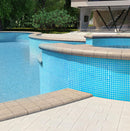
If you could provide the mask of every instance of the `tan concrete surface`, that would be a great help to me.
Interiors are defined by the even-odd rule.
[[[29,35],[30,38],[34,38],[41,39],[49,40],[64,41],[74,41],[85,42],[86,40],[84,36],[88,33],[86,32],[69,32],[71,33],[57,34],[45,34],[47,33],[40,34],[36,34],[36,33]]]
[[[20,99],[13,101],[6,102],[4,103],[0,103],[0,121],[6,120],[18,117],[25,115],[26,115],[37,112],[49,109],[59,106],[63,105],[80,100],[93,96],[91,94],[75,90],[67,88],[67,89],[60,90],[53,92],[41,95],[31,97],[27,98]]]
[[[91,97],[87,99],[86,99],[76,102],[62,106],[58,107],[48,110],[17,118],[1,122],[0,123],[0,131],[130,131],[130,102],[121,101],[105,99],[96,97]]]
[[[60,53],[71,55],[81,56],[90,57],[100,58],[115,59],[126,60],[130,60],[130,49],[116,48],[109,48],[97,47],[85,44],[81,45],[73,45],[61,43],[55,43],[57,44],[52,43],[54,44],[40,44],[40,46],[39,46],[41,49],[55,52]]]

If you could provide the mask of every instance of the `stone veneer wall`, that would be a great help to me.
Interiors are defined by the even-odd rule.
[[[101,19],[98,15],[96,11],[94,11],[93,14],[93,23],[97,30],[98,29],[102,27],[106,27],[105,26]],[[107,11],[100,11],[101,14],[107,23],[107,24],[111,22],[109,21],[112,21],[112,19],[109,12]],[[126,27],[130,27],[130,11],[125,22]],[[115,19],[116,17],[117,16],[122,12],[119,10],[117,11],[112,11],[112,12],[114,16]],[[125,15],[125,13],[120,19],[119,21],[118,19],[117,25],[120,25]]]

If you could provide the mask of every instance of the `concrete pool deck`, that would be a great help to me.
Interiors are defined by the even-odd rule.
[[[108,33],[104,32],[104,33],[99,32],[101,33],[93,32],[83,32],[75,31],[77,32],[73,32],[62,34],[49,34],[43,33],[45,34],[39,33],[34,33],[28,36],[31,38],[41,39],[48,40],[64,41],[74,41],[85,42],[86,40],[85,36],[86,37],[87,37],[91,38],[96,36],[99,37],[104,36],[108,37],[106,36],[116,37],[114,36],[118,37],[116,36],[121,37],[130,37],[130,33]]]
[[[6,121],[0,122],[0,130],[3,131],[130,131],[130,102],[121,101],[105,99],[96,97],[91,97],[87,99],[86,99],[76,102],[62,106],[58,107],[48,110],[33,114],[21,117]]]
[[[39,34],[36,33],[35,35],[35,33],[28,36],[31,38],[41,39],[48,40],[64,41],[74,41],[85,42],[86,40],[84,36],[88,33],[84,32],[69,32],[71,33],[59,34],[45,34],[47,33]]]
[[[74,90],[73,89],[65,88],[67,89],[60,90],[53,92],[44,94],[31,97],[20,99],[12,101],[1,103],[0,104],[0,121],[2,121],[18,117],[31,114],[37,112],[53,108],[59,106],[71,103],[77,101],[87,98],[92,97],[92,95],[88,93],[83,92]]]

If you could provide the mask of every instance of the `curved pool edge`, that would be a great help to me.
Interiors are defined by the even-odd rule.
[[[28,31],[0,31],[0,33],[24,33],[37,34],[41,34],[41,32]]]
[[[17,33],[30,33],[29,38],[42,40],[46,40],[61,41],[66,41],[71,42],[69,41],[74,42],[85,42],[85,38],[83,37],[86,35],[82,35],[82,38],[81,36],[79,37],[74,37],[75,34],[71,36],[71,34],[68,38],[68,34],[64,33],[66,34],[45,34],[41,32],[27,31],[0,31],[0,33],[8,33],[12,32],[13,33],[14,32],[15,33],[19,32]],[[59,36],[62,35],[62,37]]]
[[[126,60],[130,60],[130,49],[120,49],[110,48],[96,47],[89,45],[85,44],[87,45],[82,44],[84,45],[73,45],[61,43],[58,43],[54,44],[40,44],[40,46],[39,46],[41,49],[55,52],[65,54],[80,56],[91,57],[99,58],[114,59]]]
[[[73,35],[71,36],[70,34],[69,38],[67,34],[45,34],[43,33],[39,34],[35,34],[35,33],[28,36],[31,38],[36,39],[47,40],[60,41],[66,41],[70,42],[68,41],[75,42],[85,42],[84,36],[80,37],[73,37]]]
[[[90,39],[95,38],[130,38],[130,33],[89,33],[85,35],[85,38],[92,38]]]
[[[45,94],[41,95],[35,96],[30,97],[16,100],[2,103],[0,103],[0,122],[3,121],[27,115],[41,111],[42,111],[53,108],[64,105],[74,102],[89,98],[93,96],[91,94],[79,91],[67,88],[62,90],[61,90]]]

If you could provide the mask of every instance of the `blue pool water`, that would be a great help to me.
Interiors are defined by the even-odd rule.
[[[41,55],[41,50],[38,48],[39,44],[44,43],[62,43],[59,41],[51,41],[45,40],[31,39],[27,36],[30,34],[20,33],[0,33],[0,102],[4,102],[12,100],[14,100],[27,97],[32,96],[38,95],[44,93],[43,90],[44,90],[40,81],[40,76],[41,76],[40,72],[40,68],[41,68],[38,62],[38,57],[42,56]],[[84,44],[81,42],[65,42],[63,43],[74,44]]]
[[[61,89],[68,88],[70,88],[90,93],[97,97],[99,97],[117,100],[130,101],[130,60],[107,59],[90,57],[76,56],[72,55],[62,54],[45,50],[42,50],[43,67],[40,68],[40,75],[41,83],[42,87],[47,87],[42,90],[43,93],[46,93]],[[123,48],[129,48],[130,46],[130,38],[96,38],[94,39],[88,39],[86,40],[86,44],[102,47]]]
[[[99,47],[103,47],[118,48],[130,48],[130,38],[95,38],[91,39],[87,38],[86,40],[86,44],[87,44]]]
[[[130,101],[130,61],[128,60],[105,59],[101,58],[95,58],[79,56],[75,56],[63,54],[58,53],[39,49],[39,44],[61,43],[61,41],[54,41],[33,39],[29,38],[27,33],[0,33],[0,102],[4,102],[37,95],[46,93],[66,88],[70,88],[93,94],[94,96],[118,100]],[[124,46],[129,46],[130,39],[125,39],[112,39],[106,40],[96,39],[94,42],[89,40],[85,43],[89,44],[96,44],[93,46],[120,46],[120,44]],[[62,43],[73,44],[86,44],[81,42],[68,42],[62,41]],[[42,57],[43,63],[42,67],[38,62],[38,59]]]
[[[43,87],[47,87],[41,92],[46,93],[51,92],[57,90],[66,88],[70,88],[93,94],[93,96],[111,99],[117,100],[130,101],[130,61],[128,60],[107,59],[99,58],[87,57],[62,54],[54,52],[43,50],[42,53],[43,61],[43,67],[42,67],[40,72],[41,76],[41,83]]]

